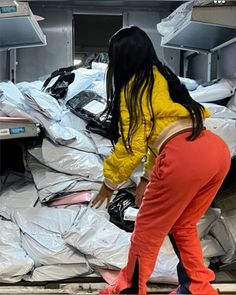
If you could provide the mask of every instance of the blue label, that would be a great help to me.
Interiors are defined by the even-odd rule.
[[[15,128],[10,128],[9,131],[10,129],[10,134],[20,134],[25,133],[25,127],[19,127]]]
[[[0,13],[13,13],[17,11],[17,10],[16,6],[6,6],[4,7],[0,7]]]

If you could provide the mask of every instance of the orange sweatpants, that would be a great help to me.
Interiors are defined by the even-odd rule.
[[[197,232],[196,224],[208,208],[213,200],[225,177],[230,167],[230,155],[227,147],[221,138],[205,129],[195,141],[187,141],[186,138],[190,133],[183,133],[178,135],[167,142],[159,156],[158,156],[137,217],[134,231],[132,235],[127,265],[121,270],[117,282],[109,291],[109,293],[118,294],[123,290],[131,287],[134,272],[138,264],[138,280],[137,293],[142,294],[146,294],[146,283],[153,271],[159,250],[166,235],[171,232],[171,239],[174,243],[180,259],[180,264],[178,268],[179,281],[180,285],[176,293],[183,294],[213,295],[219,293],[211,286],[210,282],[214,280],[215,276],[213,272],[204,266],[201,247]]]

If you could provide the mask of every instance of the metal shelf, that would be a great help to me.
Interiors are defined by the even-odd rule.
[[[230,44],[236,42],[236,5],[232,5],[228,6],[197,6],[192,8],[191,15],[190,19],[185,21],[184,23],[176,28],[175,31],[163,37],[162,36],[161,46],[185,50],[207,53],[213,52]]]
[[[46,38],[36,20],[29,6],[28,2],[18,2],[17,5],[12,1],[6,0],[1,0],[0,5],[0,49],[6,49],[28,47],[41,46],[46,45]]]
[[[39,135],[40,129],[38,125],[37,124],[30,121],[22,118],[6,117],[0,117],[0,140],[13,139],[18,138],[22,138],[35,137]]]

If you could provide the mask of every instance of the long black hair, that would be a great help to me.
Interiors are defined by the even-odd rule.
[[[121,136],[127,151],[132,152],[131,144],[133,135],[137,128],[140,116],[145,123],[142,106],[142,98],[144,91],[147,91],[147,104],[150,115],[152,126],[152,130],[155,123],[152,102],[152,93],[154,82],[153,66],[156,66],[158,70],[164,77],[167,80],[170,96],[173,101],[182,105],[189,111],[193,124],[192,134],[187,139],[194,140],[200,133],[203,128],[203,121],[202,114],[204,107],[192,99],[186,87],[181,83],[179,79],[167,66],[163,65],[157,57],[152,42],[146,33],[136,26],[129,26],[121,29],[111,37],[108,51],[109,61],[106,79],[107,95],[107,109],[106,107],[107,116],[111,116],[111,138],[115,144],[120,136]],[[119,109],[120,105],[120,95],[122,88],[124,89],[125,99],[130,119],[128,133],[126,139],[123,132],[123,124]],[[119,131],[118,124],[120,124],[120,134]]]

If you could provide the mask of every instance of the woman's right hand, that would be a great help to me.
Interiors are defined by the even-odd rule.
[[[137,185],[135,199],[135,203],[139,208],[141,205],[142,201],[146,187],[149,182],[148,180],[142,177],[141,178],[139,184]]]

